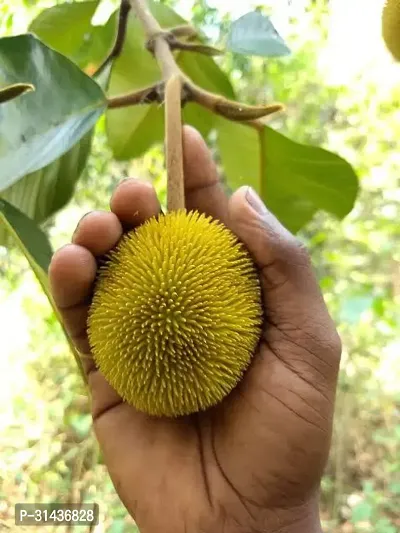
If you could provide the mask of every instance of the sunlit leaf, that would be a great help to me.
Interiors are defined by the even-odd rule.
[[[322,209],[334,215],[340,219],[347,215],[352,209],[358,192],[358,178],[353,168],[346,160],[335,154],[319,147],[301,144],[297,143],[269,127],[266,126],[263,131],[263,141],[265,153],[265,168],[263,174],[263,178],[266,183],[266,193],[268,197],[275,192],[287,194],[310,202],[318,209]],[[267,186],[271,181],[271,187]]]
[[[266,126],[261,134],[246,125],[220,120],[218,124],[218,145],[229,185],[233,190],[243,185],[250,185],[261,194],[267,206],[290,231],[296,232],[312,219],[313,215],[320,209],[330,212],[340,218],[344,217],[353,207],[358,188],[357,178],[351,166],[338,156],[319,148],[299,144]],[[264,152],[262,157],[261,146]],[[263,164],[262,174],[260,168]]]
[[[74,2],[66,2],[62,4],[56,5],[42,11],[32,22],[29,27],[29,31],[37,35],[40,40],[60,53],[66,56],[78,64],[82,67],[86,65],[88,61],[88,50],[90,49],[92,36],[91,33],[92,28],[91,23],[92,18],[99,4],[99,0],[94,1]]]
[[[253,55],[271,57],[285,56],[290,54],[290,50],[278,32],[269,18],[258,11],[254,11],[244,15],[232,23],[228,38],[228,48],[235,52],[246,55]]]

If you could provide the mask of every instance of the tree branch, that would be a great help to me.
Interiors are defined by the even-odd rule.
[[[152,86],[146,87],[137,91],[116,97],[108,98],[107,105],[109,109],[118,108],[134,105],[143,104],[147,104],[157,102],[162,102],[164,99],[164,83],[159,83]]]
[[[99,75],[110,62],[115,58],[119,56],[122,50],[125,41],[128,18],[129,12],[131,8],[130,0],[121,0],[119,15],[118,26],[116,38],[113,47],[107,57],[96,71],[94,75],[95,76]]]
[[[184,48],[190,51],[201,52],[201,46],[194,47],[183,42],[181,46],[177,45],[177,35],[189,31],[187,26],[164,31],[149,9],[146,0],[129,0],[132,9],[142,24],[147,40],[147,47],[153,54],[161,70],[164,84],[171,78],[177,75],[180,79],[183,93],[183,101],[192,101],[204,107],[213,112],[233,121],[240,121],[259,130],[264,129],[264,123],[260,118],[268,116],[284,109],[284,105],[277,103],[260,106],[251,106],[228,100],[221,96],[207,91],[196,85],[185,75],[178,65],[172,51],[173,48]],[[109,107],[118,107],[143,103],[138,92],[109,100]],[[207,53],[215,49],[207,48]]]

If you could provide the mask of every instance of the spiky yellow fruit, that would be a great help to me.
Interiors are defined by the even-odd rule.
[[[179,416],[203,410],[219,402],[235,387],[249,363],[259,340],[262,315],[259,279],[255,268],[245,248],[229,230],[219,222],[198,213],[181,210],[149,220],[137,229],[131,231],[124,236],[100,271],[88,319],[88,334],[95,361],[105,377],[123,399],[140,410],[152,415]]]
[[[387,0],[384,7],[382,17],[382,29],[383,37],[388,48],[396,60],[400,61],[400,0]]]

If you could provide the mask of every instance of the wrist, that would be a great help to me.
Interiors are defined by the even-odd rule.
[[[316,498],[304,505],[290,509],[278,511],[275,512],[276,519],[274,524],[271,523],[271,528],[269,529],[261,530],[260,533],[323,533],[320,519],[318,499]]]
[[[263,509],[253,513],[245,519],[239,519],[235,516],[227,514],[219,518],[216,522],[193,530],[196,533],[215,533],[221,530],[221,524],[223,524],[222,530],[227,533],[323,533],[319,513],[318,499],[311,501],[296,507],[275,509]]]
[[[294,520],[291,525],[286,526],[281,529],[271,531],[271,533],[323,533],[320,519],[318,509],[316,510],[318,511],[307,516],[300,517]]]
[[[267,510],[261,519],[259,526],[254,528],[253,523],[250,528],[237,531],[233,528],[232,533],[248,533],[252,532],[263,533],[323,533],[319,513],[319,507],[317,499],[300,506],[286,509],[281,509]]]

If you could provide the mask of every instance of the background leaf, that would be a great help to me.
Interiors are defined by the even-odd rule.
[[[227,47],[233,51],[245,55],[254,55],[268,57],[276,57],[290,55],[290,50],[275,28],[273,24],[269,18],[258,11],[254,11],[244,15],[232,23],[228,37]]]
[[[32,22],[29,28],[39,39],[52,48],[69,58],[89,74],[93,73],[105,59],[113,44],[117,26],[117,12],[113,13],[104,25],[92,25],[91,21],[99,4],[99,0],[83,2],[66,2],[43,10]],[[71,31],[65,32],[66,22]]]
[[[11,203],[26,215],[38,223],[46,220],[69,202],[74,192],[76,184],[84,169],[91,151],[95,127],[88,133],[65,154],[45,167],[33,173],[27,175],[0,193],[1,197]],[[111,66],[111,62],[94,80],[105,90],[108,84]],[[5,228],[0,227],[0,245],[11,246],[13,242]]]
[[[163,110],[161,106],[151,105],[144,105],[126,108],[108,110],[107,115],[107,131],[109,143],[117,160],[141,156],[153,143],[162,141],[164,133],[164,125]],[[120,95],[152,84],[159,80],[161,76],[156,62],[149,52],[144,48],[144,34],[139,22],[134,17],[130,17],[127,32],[127,37],[122,54],[115,62],[112,72],[109,90],[110,96]],[[202,87],[230,98],[234,98],[234,93],[228,78],[221,70],[212,58],[194,52],[180,52],[176,55],[178,63],[187,75],[196,83]],[[215,123],[215,117],[195,104],[188,104],[184,110],[184,120],[198,129],[203,135],[207,135],[210,130]],[[166,28],[186,23],[185,21],[170,8],[162,3],[150,2],[150,8],[162,27]],[[135,69],[130,68],[133,60],[135,64]]]
[[[33,84],[36,90],[16,102],[12,101],[0,106],[0,118],[3,130],[7,132],[0,140],[0,191],[8,187],[24,176],[44,167],[65,153],[91,129],[105,108],[105,97],[99,85],[88,77],[76,66],[60,54],[50,49],[30,34],[0,39],[0,83],[14,83],[23,80]]]
[[[34,19],[29,27],[29,31],[35,34],[45,43],[60,53],[74,61],[82,68],[88,63],[88,53],[90,49],[92,37],[91,32],[92,28],[91,21],[99,4],[99,0],[94,1],[74,2],[68,2],[54,6],[44,10]]]
[[[352,521],[353,523],[369,521],[371,518],[374,510],[372,506],[369,502],[363,501],[362,501],[353,508],[352,513]]]

